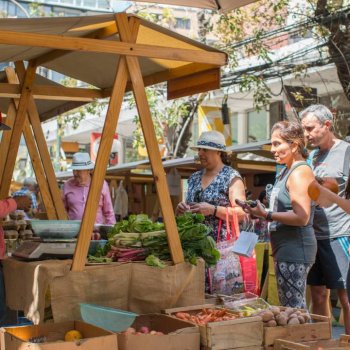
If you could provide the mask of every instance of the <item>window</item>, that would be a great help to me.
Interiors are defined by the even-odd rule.
[[[247,133],[248,138],[247,142],[253,142],[265,140],[269,138],[268,131],[267,133],[268,127],[268,113],[265,111],[259,111],[261,112],[254,111],[250,111],[252,112],[248,112],[248,135]]]
[[[191,24],[190,19],[182,18],[176,18],[175,28],[180,29],[187,29],[187,30],[191,29]]]

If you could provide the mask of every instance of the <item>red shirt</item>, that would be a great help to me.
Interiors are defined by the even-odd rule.
[[[11,212],[17,209],[17,204],[15,200],[11,198],[7,198],[9,199],[0,200],[0,218],[2,218],[9,214]],[[4,234],[2,226],[0,226],[0,260],[4,258],[5,252],[5,247]]]

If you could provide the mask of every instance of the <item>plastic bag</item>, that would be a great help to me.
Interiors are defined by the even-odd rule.
[[[114,211],[116,215],[120,216],[120,218],[125,218],[128,214],[128,196],[126,191],[123,185],[123,181],[120,181],[119,185],[116,192],[116,196],[114,204]]]

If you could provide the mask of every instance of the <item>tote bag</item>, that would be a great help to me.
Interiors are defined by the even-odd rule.
[[[260,289],[257,270],[256,259],[255,249],[250,257],[241,256],[239,257],[240,261],[243,279],[244,288],[244,292],[250,292],[254,294],[259,295],[260,293]],[[250,225],[248,229],[247,227],[244,232],[248,233],[250,231],[253,235],[254,229],[254,225]],[[233,221],[232,225],[238,227],[238,219],[236,222],[233,217]],[[238,228],[238,237],[240,234]]]
[[[222,224],[222,220],[219,221],[216,246],[222,256],[216,266],[208,269],[208,278],[210,294],[217,294],[230,295],[242,292],[244,288],[241,267],[239,258],[232,250],[236,237],[236,233],[235,229],[230,230],[228,208],[226,214],[226,225],[227,229],[226,236],[224,241],[220,241],[220,235]]]

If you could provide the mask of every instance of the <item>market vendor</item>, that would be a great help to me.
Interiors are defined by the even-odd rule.
[[[62,198],[70,220],[80,220],[82,219],[90,187],[91,179],[91,173],[94,168],[94,164],[91,160],[89,154],[84,152],[78,152],[73,155],[72,165],[71,167],[74,177],[66,181],[64,184]],[[116,222],[111,198],[108,185],[106,181],[104,181],[101,193],[95,221],[96,224],[115,224]]]
[[[0,218],[4,218],[11,212],[18,209],[26,211],[30,210],[31,204],[31,199],[27,196],[17,196],[17,197],[0,200]],[[0,325],[2,325],[6,318],[6,306],[5,289],[2,268],[1,260],[3,260],[5,256],[5,246],[4,233],[1,225],[0,228]],[[0,114],[0,130],[6,131],[11,129],[8,126],[2,123],[1,112]]]
[[[235,204],[235,199],[245,200],[245,188],[241,176],[238,172],[228,165],[228,154],[224,135],[217,131],[208,131],[201,134],[196,145],[190,148],[198,151],[199,159],[203,169],[191,175],[188,181],[188,188],[186,202],[181,202],[177,205],[176,212],[177,216],[188,211],[205,215],[205,224],[211,227],[211,235],[216,242],[226,241],[227,237],[227,227],[226,223],[227,213],[230,218],[229,222],[232,222],[232,214],[237,215],[239,220],[245,219],[246,215],[242,209]],[[220,291],[214,286],[210,286],[210,277],[207,276],[206,288],[208,292],[224,292],[225,288]],[[222,272],[227,283],[227,279],[236,273]]]

